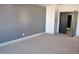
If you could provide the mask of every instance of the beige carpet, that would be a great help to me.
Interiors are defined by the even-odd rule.
[[[0,54],[4,54],[2,53],[7,54],[61,54],[59,53],[64,54],[62,53],[68,54],[75,53],[73,54],[78,53],[79,53],[79,37],[70,37],[62,34],[54,35],[49,34],[45,33],[43,34],[42,34],[38,36],[28,39],[23,40],[18,42],[13,43],[2,47],[0,47]]]

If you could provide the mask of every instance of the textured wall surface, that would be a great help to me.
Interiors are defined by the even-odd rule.
[[[35,5],[0,5],[0,43],[7,42],[5,41],[15,40],[15,39],[23,37],[22,33],[23,34],[24,32],[24,36],[32,35],[33,34],[43,32],[45,31],[45,19],[46,11],[45,7],[43,7]]]

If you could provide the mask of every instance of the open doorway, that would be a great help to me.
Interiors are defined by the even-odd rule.
[[[59,33],[68,34],[72,36],[74,36],[76,32],[76,28],[77,18],[77,12],[60,12],[60,16],[59,27]]]
[[[60,18],[59,29],[59,33],[63,33],[66,34],[70,32],[71,30],[71,25],[72,21],[71,23],[72,19],[72,13],[70,12],[61,12],[60,14]]]
[[[72,30],[71,26],[72,22],[72,15],[67,15],[67,25],[66,32],[67,34],[71,34],[71,30]]]

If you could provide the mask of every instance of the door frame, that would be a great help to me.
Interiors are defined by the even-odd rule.
[[[60,25],[60,14],[61,12],[58,12],[58,24],[57,24],[57,32],[59,34],[59,25]],[[69,13],[74,13],[74,12],[77,12],[77,18],[76,18],[76,26],[75,26],[75,30],[77,29],[77,18],[78,18],[78,11],[73,11]],[[74,16],[72,15],[72,17]],[[75,31],[75,33],[77,32]],[[66,12],[66,11],[63,11]],[[71,26],[72,27],[72,25]],[[76,34],[75,35],[76,35]]]
[[[73,14],[73,18],[72,29],[72,36],[75,36],[76,34],[77,24],[78,12],[79,11],[74,11]],[[74,21],[74,19],[75,19],[75,20]]]

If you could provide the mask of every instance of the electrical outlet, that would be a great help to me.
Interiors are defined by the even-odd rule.
[[[26,34],[22,33],[23,36]]]

